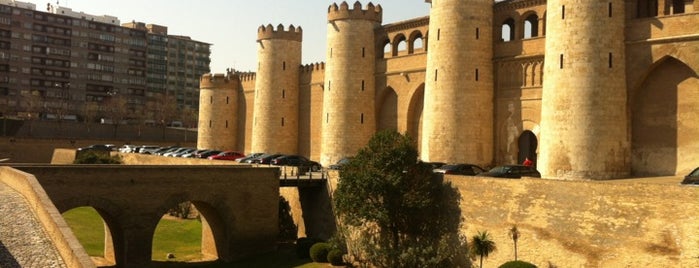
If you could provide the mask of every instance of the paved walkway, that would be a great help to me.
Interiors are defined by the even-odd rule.
[[[0,267],[4,268],[33,267],[41,268],[48,267],[66,267],[64,262],[53,245],[52,245],[43,228],[30,210],[29,205],[23,197],[5,184],[0,183]]]

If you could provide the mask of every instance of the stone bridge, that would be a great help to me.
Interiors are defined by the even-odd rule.
[[[202,223],[202,253],[208,258],[230,261],[255,254],[275,250],[278,231],[278,211],[280,191],[280,174],[277,168],[255,168],[247,166],[139,166],[107,165],[53,165],[49,166],[31,165],[12,165],[16,169],[34,175],[60,213],[79,207],[88,206],[96,209],[105,222],[105,258],[120,267],[144,267],[151,262],[152,242],[155,229],[162,216],[179,203],[191,201],[200,212]]]

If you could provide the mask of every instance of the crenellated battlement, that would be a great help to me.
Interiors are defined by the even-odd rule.
[[[329,6],[328,11],[328,21],[332,22],[336,20],[357,19],[375,21],[381,24],[382,18],[382,9],[381,5],[375,5],[371,2],[367,4],[366,9],[363,9],[361,4],[359,1],[355,2],[351,10],[347,2],[343,1],[339,6],[335,3]]]
[[[316,63],[308,64],[300,66],[300,69],[302,73],[311,73],[317,71],[324,71],[325,69],[325,63],[323,62],[319,62],[321,63]]]
[[[261,25],[258,29],[258,36],[257,41],[271,39],[279,39],[302,42],[302,33],[303,31],[301,27],[296,27],[293,25],[291,25],[289,27],[287,31],[281,23],[275,28],[271,24],[265,25],[267,26]]]
[[[207,88],[211,89],[216,88],[230,87],[231,85],[235,85],[240,80],[237,74],[228,72],[227,74],[219,73],[214,74],[208,73],[201,76],[200,81],[200,88]]]
[[[254,72],[240,72],[242,73],[237,73],[241,82],[245,82],[254,81],[256,80],[256,73]]]

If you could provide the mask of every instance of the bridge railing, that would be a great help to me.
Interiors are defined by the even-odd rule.
[[[327,178],[327,172],[324,168],[318,171],[313,171],[311,166],[276,166],[280,168],[280,186],[284,186],[288,187],[297,186],[301,187],[306,186],[319,186],[324,185]]]

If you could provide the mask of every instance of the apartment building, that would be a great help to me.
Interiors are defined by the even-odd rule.
[[[46,5],[46,11],[38,11],[33,4],[14,1],[0,0],[0,114],[26,119],[39,118],[45,119],[94,120],[108,118],[131,119],[134,123],[158,119],[154,117],[166,106],[174,106],[165,102],[177,100],[177,107],[181,109],[187,107],[195,108],[198,103],[198,78],[193,85],[189,78],[209,72],[210,44],[196,41],[178,36],[173,37],[167,36],[167,27],[133,22],[121,25],[117,17],[104,15],[98,16],[73,11],[69,8]],[[177,56],[175,61],[168,56],[173,53]],[[171,74],[179,77],[169,78]],[[170,53],[171,47],[177,48]],[[178,79],[185,79],[181,84]]]

